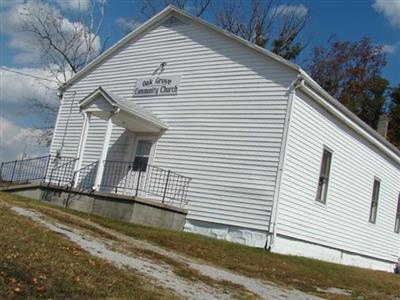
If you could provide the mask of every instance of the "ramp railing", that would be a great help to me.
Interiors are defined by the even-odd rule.
[[[43,182],[47,181],[51,178],[52,180],[57,178],[59,182],[64,181],[64,182],[68,181],[68,175],[73,175],[68,171],[76,159],[71,157],[47,155],[39,157],[12,161],[2,163],[0,167],[0,183],[5,184],[20,184],[36,182]]]
[[[96,161],[89,164],[74,172],[73,178],[72,181],[72,185],[78,189],[79,190],[84,191],[89,190],[93,190],[98,165],[98,161]]]
[[[158,167],[153,165],[127,161],[114,161],[106,160],[100,189],[107,192],[125,195],[139,196],[178,206],[184,206],[186,203],[186,198],[189,185],[191,178],[182,175],[175,172]]]
[[[93,191],[97,187],[101,191],[123,195],[143,197],[181,207],[185,205],[189,185],[191,178],[153,165],[129,161],[116,161],[106,160],[104,163],[104,169],[101,183],[99,187],[94,186],[96,174],[98,166],[98,161],[90,163],[78,170],[75,169],[78,158],[55,156],[50,155],[40,157],[7,162],[3,162],[0,167],[0,184],[13,184],[32,183],[36,181],[41,184],[45,184],[72,189],[73,187],[82,191],[89,190]]]
[[[26,183],[30,181],[43,179],[46,175],[50,163],[51,155],[34,158],[4,162],[1,164],[0,171],[0,181],[3,183]]]
[[[65,162],[59,162],[55,165],[53,165],[46,177],[44,181],[49,185],[55,185],[59,187],[63,186],[68,187],[72,186],[75,166],[78,159],[79,158],[73,158],[75,159],[70,158]]]

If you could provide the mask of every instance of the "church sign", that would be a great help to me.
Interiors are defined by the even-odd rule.
[[[136,86],[135,86],[133,94],[136,97],[151,96],[178,95],[178,89],[180,80],[180,76],[154,76],[152,77],[138,78],[136,82]]]

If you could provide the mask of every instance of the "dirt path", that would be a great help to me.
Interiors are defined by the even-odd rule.
[[[189,258],[171,252],[147,242],[129,237],[86,220],[66,214],[68,216],[102,231],[114,239],[99,238],[95,235],[72,226],[61,224],[34,210],[15,206],[10,208],[19,215],[27,217],[36,222],[41,224],[50,230],[58,233],[68,238],[90,254],[106,260],[115,265],[122,268],[127,267],[133,269],[163,286],[172,289],[179,295],[186,299],[232,299],[238,294],[234,286],[235,284],[250,292],[255,298],[266,299],[322,299],[296,290],[283,289],[271,283],[236,274],[230,271],[204,264]],[[209,280],[190,280],[177,275],[173,270],[173,266],[165,262],[171,261],[175,263],[182,264],[189,270],[197,273]],[[133,248],[151,252],[165,258],[165,260],[155,259],[150,259],[131,249]],[[227,282],[232,283],[231,285],[222,284]]]

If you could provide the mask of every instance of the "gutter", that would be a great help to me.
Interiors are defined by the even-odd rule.
[[[301,90],[315,101],[332,115],[337,118],[343,123],[370,143],[382,152],[399,166],[400,166],[400,151],[393,145],[373,129],[365,123],[345,107],[321,88],[312,80],[306,78],[305,84],[301,85]]]
[[[268,241],[268,238],[264,249],[270,251],[274,247],[277,234],[277,216],[280,194],[282,177],[284,169],[284,165],[287,151],[287,144],[290,126],[290,122],[292,114],[292,109],[293,103],[295,96],[296,90],[304,85],[304,79],[302,76],[298,76],[290,85],[289,90],[288,103],[288,107],[286,115],[283,135],[278,168],[276,183],[275,185],[276,189],[274,196],[272,210],[269,227],[269,231],[271,234]]]

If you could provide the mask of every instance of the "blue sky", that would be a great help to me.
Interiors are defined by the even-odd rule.
[[[397,26],[393,26],[385,15],[373,8],[375,1],[363,0],[305,0],[303,1],[290,1],[290,5],[304,5],[308,11],[310,20],[304,32],[304,36],[309,39],[309,44],[297,62],[302,65],[311,50],[316,46],[325,44],[330,35],[335,34],[342,40],[358,40],[366,36],[371,38],[374,43],[386,45],[394,48],[392,53],[387,53],[388,64],[384,70],[384,77],[388,79],[393,85],[400,84],[400,24]],[[106,24],[104,34],[110,37],[109,45],[115,43],[122,37],[122,33],[115,20],[122,17],[135,17],[140,9],[140,1],[112,0],[108,0],[108,16]],[[209,21],[213,21],[213,13],[209,13],[202,17]],[[395,1],[400,2],[400,0],[386,0],[386,2]],[[284,0],[281,4],[285,4]]]
[[[383,76],[388,79],[393,86],[400,84],[400,0],[341,0],[329,1],[305,0],[285,1],[281,0],[281,5],[290,5],[306,11],[309,17],[309,22],[303,33],[304,37],[309,41],[308,46],[299,57],[296,62],[303,66],[311,50],[318,45],[325,45],[329,37],[334,34],[341,40],[358,40],[365,36],[370,37],[373,43],[384,45],[387,56],[387,65],[384,69]],[[29,135],[39,127],[44,116],[39,114],[29,113],[23,107],[27,105],[27,99],[32,96],[41,96],[48,101],[54,101],[55,95],[38,86],[34,80],[26,77],[0,70],[0,126],[0,160],[9,159],[19,156],[23,149],[35,153],[48,151],[43,147],[35,146],[35,141],[30,139]],[[0,0],[0,65],[37,76],[44,75],[30,55],[34,56],[34,52],[26,50],[30,38],[18,33],[17,25],[12,15],[13,10],[24,0]],[[121,20],[136,17],[139,22],[143,22],[144,18],[140,16],[140,1],[126,0],[106,0],[106,16],[101,39],[109,38],[108,47],[118,41],[125,33],[121,29]],[[77,0],[53,0],[48,2],[59,7],[67,18],[71,17]],[[208,13],[202,17],[209,21],[213,21],[214,17],[213,13]],[[214,0],[216,6],[220,5],[219,0]]]
[[[310,20],[304,31],[305,38],[309,39],[309,44],[297,61],[300,65],[304,65],[304,60],[315,46],[325,44],[330,35],[335,34],[342,40],[358,40],[365,36],[370,37],[374,43],[379,44],[387,45],[391,52],[387,52],[387,57],[388,63],[384,70],[383,74],[393,85],[400,84],[400,24],[396,26],[391,25],[390,20],[386,17],[384,13],[378,11],[373,7],[375,2],[372,0],[304,0],[302,1],[290,1],[290,5],[303,5],[308,11]],[[138,14],[140,7],[140,1],[130,0],[108,0],[107,4],[104,30],[102,33],[102,38],[109,37],[108,47],[115,43],[122,37],[124,33],[118,25],[117,20],[122,17],[128,18],[135,17],[141,21],[145,19]],[[13,57],[18,50],[7,46],[8,39],[7,35],[0,34],[2,54],[0,64],[13,67],[21,67],[26,65],[13,63]],[[209,21],[213,21],[213,13],[210,12],[203,17]],[[384,2],[400,2],[400,0],[384,0]],[[4,0],[10,2],[15,0]],[[217,0],[215,5],[219,5]],[[281,4],[285,4],[284,0]]]

